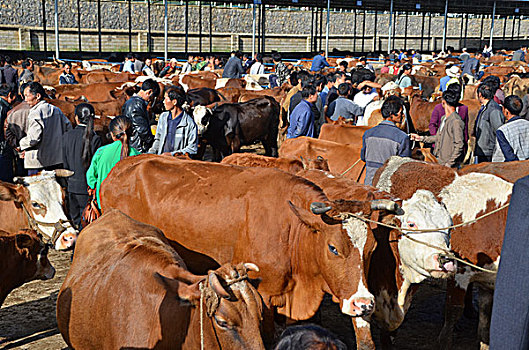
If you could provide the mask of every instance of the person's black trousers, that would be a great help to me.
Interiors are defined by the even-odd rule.
[[[77,229],[81,229],[80,225],[81,223],[82,214],[90,198],[88,194],[82,194],[68,193],[68,205],[69,213],[73,223]]]
[[[529,176],[521,179],[515,183],[508,213],[507,221],[498,274],[496,280],[491,324],[490,345],[490,350],[504,350],[529,349]]]

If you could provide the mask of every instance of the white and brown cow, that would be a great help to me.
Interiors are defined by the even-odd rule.
[[[65,176],[73,174],[63,170],[44,171],[37,175],[33,176],[17,178],[15,184],[0,182],[0,229],[10,232],[14,232],[24,228],[30,228],[34,229],[43,235],[45,239],[50,240],[54,248],[58,250],[65,250],[73,247],[77,237],[77,231],[67,219],[64,209],[64,193],[56,180],[56,176]]]
[[[496,271],[498,266],[505,227],[507,212],[506,204],[510,201],[513,184],[494,175],[483,173],[471,173],[460,175],[453,169],[434,164],[415,161],[408,158],[392,157],[377,171],[373,182],[377,188],[404,199],[408,198],[419,189],[426,189],[432,191],[448,210],[455,225],[465,224],[452,230],[450,242],[452,251],[460,258],[489,270]],[[488,344],[493,291],[495,278],[495,273],[485,272],[460,264],[454,279],[448,285],[445,324],[439,338],[442,342],[442,347],[447,349],[451,348],[451,338],[453,327],[463,311],[466,290],[471,282],[476,282],[480,290],[480,299],[478,337],[484,347]]]

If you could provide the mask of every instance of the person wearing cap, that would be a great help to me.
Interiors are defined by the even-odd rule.
[[[468,48],[464,48],[462,49],[462,53],[459,57],[459,59],[463,62],[464,62],[470,58],[470,54],[468,54],[467,49]]]
[[[171,58],[171,59],[168,65],[160,72],[159,77],[161,78],[172,75],[172,74],[176,73],[177,63],[177,62],[176,58]]]
[[[460,98],[463,98],[463,89],[464,83],[461,77],[460,68],[457,66],[453,66],[447,74],[450,73],[450,78],[446,84],[445,92],[449,86],[453,84],[457,84],[461,86],[461,94]]]
[[[439,80],[439,91],[444,92],[446,89],[446,83],[453,77],[447,73],[453,68],[451,67],[455,66],[451,64],[447,64],[446,67],[445,71],[446,75]]]

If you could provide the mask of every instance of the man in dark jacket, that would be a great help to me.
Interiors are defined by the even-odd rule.
[[[475,153],[477,163],[486,162],[491,162],[494,149],[496,142],[496,130],[505,123],[505,118],[502,112],[502,108],[493,100],[495,92],[494,88],[487,84],[483,83],[479,85],[477,93],[479,102],[482,106],[479,111],[476,119],[474,133],[476,138]]]
[[[141,90],[126,101],[122,108],[122,115],[126,116],[133,123],[133,133],[131,139],[130,145],[143,153],[147,152],[153,143],[154,137],[150,129],[149,116],[147,108],[149,103],[154,101],[159,94],[160,90],[158,83],[151,79],[146,79],[142,85]]]
[[[235,51],[237,52],[232,53],[232,56],[225,65],[223,73],[222,78],[232,78],[236,79],[241,78],[243,73],[244,73],[244,68],[243,68],[241,59],[243,54],[239,51]]]
[[[527,200],[529,196],[529,177],[525,177],[515,182],[509,207],[498,273],[496,278],[490,334],[490,349],[507,349],[511,350],[520,349],[529,349],[529,297],[529,263],[529,225],[527,225],[527,214],[529,210],[529,204]]]
[[[5,56],[5,63],[3,71],[3,79],[4,79],[3,83],[14,86],[18,89],[18,73],[16,69],[11,66],[12,62],[12,60],[9,56]]]
[[[8,111],[12,108],[11,104],[15,101],[16,95],[16,91],[14,85],[2,84],[0,87],[0,181],[12,182],[13,178],[13,150],[8,143],[4,135],[4,126]]]
[[[287,133],[287,138],[296,138],[302,136],[314,137],[314,115],[311,110],[312,105],[317,101],[318,96],[315,86],[309,85],[303,88],[302,93],[303,100],[295,107],[290,116],[290,124]]]

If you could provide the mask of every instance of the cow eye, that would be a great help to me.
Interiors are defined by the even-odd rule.
[[[339,255],[339,253],[335,246],[329,244],[328,247],[330,252],[337,256]]]
[[[42,206],[38,203],[33,201],[34,202],[31,202],[32,207],[36,209],[40,209],[41,207]]]
[[[415,228],[416,226],[416,224],[412,222],[408,222],[407,225],[409,228]]]
[[[216,324],[221,328],[226,329],[230,329],[232,328],[230,324],[228,322],[221,318],[215,315],[214,318]]]

